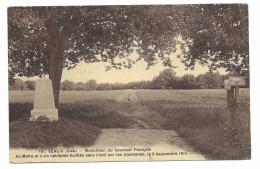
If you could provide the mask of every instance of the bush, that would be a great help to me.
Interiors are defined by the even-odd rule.
[[[14,82],[14,84],[10,85],[9,83],[9,90],[25,90],[27,87],[25,83],[24,84],[23,80],[19,79],[15,79]]]

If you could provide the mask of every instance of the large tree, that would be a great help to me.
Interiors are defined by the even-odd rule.
[[[10,84],[15,75],[28,77],[35,76],[41,77],[47,74],[52,81],[56,108],[58,107],[59,91],[60,82],[63,68],[73,69],[79,62],[84,61],[87,63],[98,62],[107,62],[111,63],[106,69],[112,68],[121,69],[121,67],[131,68],[134,63],[140,60],[147,61],[147,68],[155,64],[161,59],[165,66],[174,67],[174,64],[170,55],[176,51],[180,45],[182,52],[178,57],[187,67],[192,69],[196,63],[208,65],[211,70],[223,67],[228,70],[243,71],[248,71],[249,67],[248,46],[248,16],[247,5],[237,4],[227,4],[223,5],[178,5],[156,6],[100,6],[78,7],[14,7],[8,8],[9,76]],[[130,54],[134,51],[138,52],[138,58],[132,58]]]
[[[175,84],[174,85],[175,81],[175,78],[176,72],[175,72],[171,69],[166,69],[162,71],[159,74],[159,76],[157,76],[153,79],[151,83],[152,87],[152,88],[157,89],[167,89],[172,88]]]

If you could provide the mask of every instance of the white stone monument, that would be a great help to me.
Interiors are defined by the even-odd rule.
[[[42,79],[36,81],[36,86],[34,98],[34,107],[32,111],[31,109],[31,120],[35,120],[39,117],[47,117],[52,121],[54,120],[58,120],[58,109],[55,108],[54,97],[53,93],[52,82],[51,80],[46,78],[42,78]]]

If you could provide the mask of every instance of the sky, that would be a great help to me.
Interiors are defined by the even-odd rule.
[[[86,64],[85,62],[80,62],[75,68],[68,71],[66,68],[63,71],[61,82],[65,80],[69,80],[75,82],[85,82],[91,79],[95,79],[99,83],[126,83],[134,81],[148,80],[152,80],[154,77],[159,75],[159,72],[167,68],[163,66],[160,62],[150,68],[151,69],[145,70],[147,63],[142,60],[133,65],[132,69],[123,68],[119,70],[112,69],[108,71],[105,71],[105,66],[109,64],[100,62],[96,63],[90,63]],[[194,70],[185,70],[185,66],[181,62],[176,56],[176,54],[173,54],[170,56],[172,60],[174,65],[179,67],[173,69],[176,73],[177,76],[182,76],[185,74],[191,74],[195,76],[205,73],[209,71],[207,66],[203,66],[196,64]],[[26,77],[15,77],[21,79],[25,81],[28,80],[36,80],[40,78],[36,77],[28,78]],[[219,69],[220,74],[226,74],[225,69]],[[134,55],[136,54],[131,54]],[[132,56],[135,57],[137,56]]]

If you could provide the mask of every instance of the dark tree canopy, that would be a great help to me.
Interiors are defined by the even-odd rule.
[[[63,68],[73,69],[81,60],[87,63],[100,62],[107,62],[112,63],[106,69],[112,68],[121,69],[121,67],[131,68],[134,63],[140,60],[147,61],[147,68],[162,60],[164,65],[170,67],[175,67],[169,55],[176,52],[179,46],[183,52],[177,57],[189,68],[193,69],[195,64],[198,63],[209,66],[210,70],[214,70],[220,67],[224,68],[228,71],[234,70],[238,72],[244,71],[248,71],[249,67],[248,17],[248,6],[244,4],[219,4],[217,5],[166,5],[132,6],[105,6],[51,7],[14,7],[8,8],[8,21],[9,79],[12,80],[15,75],[31,77],[32,76],[37,76],[41,77],[48,74],[53,83],[54,89],[58,92]],[[138,53],[138,58],[131,58],[131,54],[135,51]]]
[[[188,66],[193,66],[196,61],[203,64],[211,63],[211,68],[224,67],[232,71],[235,67],[242,70],[248,69],[248,16],[247,5],[234,5],[185,5],[163,6],[102,6],[80,7],[16,7],[8,9],[9,55],[9,63],[10,71],[22,76],[40,76],[48,74],[48,58],[55,44],[50,43],[50,39],[56,40],[60,39],[63,62],[63,67],[73,68],[80,61],[84,59],[87,63],[101,61],[105,62],[109,61],[113,67],[120,68],[123,64],[127,67],[131,67],[133,60],[129,59],[124,60],[133,50],[136,47],[141,58],[148,62],[148,66],[154,65],[158,57],[163,58],[165,65],[170,65],[170,61],[165,54],[169,54],[176,51],[176,46],[178,43],[183,45],[183,61]],[[120,63],[113,62],[115,57],[122,58],[124,62]],[[184,41],[180,42],[175,38],[181,35]],[[241,57],[243,63],[238,63]]]

